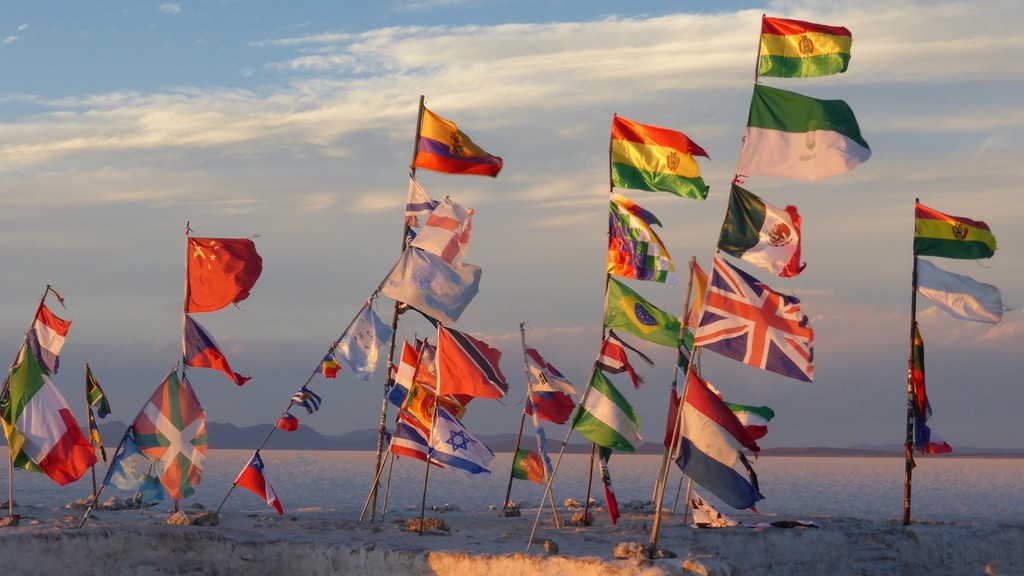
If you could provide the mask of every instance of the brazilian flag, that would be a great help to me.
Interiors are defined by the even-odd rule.
[[[680,320],[649,303],[623,283],[609,277],[606,297],[604,325],[609,328],[622,330],[654,343],[674,348],[678,347],[680,338]]]

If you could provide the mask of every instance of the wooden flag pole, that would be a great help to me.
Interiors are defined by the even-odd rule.
[[[918,280],[918,258],[916,253],[913,258],[912,280],[910,336],[910,349],[908,361],[907,382],[907,404],[905,450],[904,495],[902,525],[910,525],[912,471],[914,467],[913,455],[915,418],[914,419],[915,393],[913,382],[914,354],[914,334],[916,323],[916,311]],[[916,198],[915,205],[919,202],[919,198]]]
[[[386,370],[376,452],[376,467],[380,468],[383,455],[384,441],[386,433],[388,398],[390,392],[395,383],[390,370],[390,363],[392,363],[396,345],[397,328],[400,311],[400,302],[396,301],[394,305],[393,317],[391,323],[392,335],[387,356],[389,363],[388,369]],[[414,164],[419,142],[424,106],[424,95],[420,95],[419,99],[416,130],[415,129],[413,160],[410,164],[410,179],[415,176],[416,169]],[[376,481],[371,490],[371,522],[374,521],[378,486]],[[400,253],[405,251],[410,229],[406,222],[403,226],[401,248]]]
[[[120,454],[124,446],[125,442],[132,430],[132,426],[128,426],[117,448],[114,453],[111,464],[108,468],[103,482],[97,491],[94,484],[94,503],[97,501],[99,496],[102,492],[109,480],[113,472],[113,463]],[[93,509],[97,508],[94,506],[88,506],[86,509],[83,517],[78,527],[80,530],[84,525]],[[145,503],[140,501],[140,507],[144,508]]]
[[[683,396],[680,394],[672,430],[672,437],[663,454],[662,464],[656,484],[655,513],[648,549],[648,557],[655,557],[662,519],[662,505],[669,472],[670,456],[674,456],[678,451],[680,443],[679,433],[682,420],[683,406]],[[685,345],[684,341],[689,313],[690,300],[693,283],[695,257],[691,257],[689,264],[688,280],[679,335],[679,347],[672,385],[672,390],[676,390],[678,379],[680,361],[684,356],[682,350]],[[684,382],[683,388],[685,396],[686,382]],[[668,413],[671,414],[671,406]]]
[[[385,489],[383,501],[381,507],[381,522],[385,519],[387,509],[392,475],[394,462],[397,456],[393,452],[389,454],[388,463],[388,473],[387,480],[385,484]]]

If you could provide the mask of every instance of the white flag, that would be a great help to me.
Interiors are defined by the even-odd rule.
[[[467,264],[452,266],[433,254],[412,246],[406,249],[393,271],[381,286],[380,293],[388,297],[408,305],[429,316],[447,324],[456,322],[462,313],[478,292],[481,272],[479,267]]]
[[[468,247],[472,227],[471,220],[474,211],[455,202],[446,197],[444,201],[439,203],[430,214],[423,226],[411,244],[436,255],[449,264],[457,265],[461,263]]]
[[[1002,319],[1003,309],[1000,292],[997,287],[979,282],[967,276],[950,273],[939,268],[927,260],[918,259],[917,270],[918,292],[955,318],[996,324]]]
[[[355,375],[365,381],[369,380],[377,365],[379,354],[379,348],[389,341],[393,332],[391,328],[383,323],[371,307],[372,299],[367,301],[359,315],[341,338],[335,348],[338,356],[347,363]]]

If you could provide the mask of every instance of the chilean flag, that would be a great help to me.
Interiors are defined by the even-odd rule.
[[[275,509],[280,516],[284,514],[282,505],[272,487],[267,481],[263,473],[264,465],[258,450],[257,450],[249,462],[235,481],[235,485],[249,490],[265,499],[269,505]]]
[[[185,365],[193,367],[203,367],[215,369],[223,372],[236,385],[241,386],[251,379],[232,371],[226,358],[217,346],[211,335],[189,316],[185,315],[183,334],[183,346]]]
[[[759,493],[756,476],[740,450],[745,447],[756,454],[760,449],[756,442],[725,403],[691,370],[689,374],[682,407],[683,413],[681,432],[681,455],[676,462],[683,472],[728,505],[738,509],[752,508],[763,496]]]

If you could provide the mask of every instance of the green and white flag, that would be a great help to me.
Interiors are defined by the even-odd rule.
[[[765,202],[760,198],[733,183],[726,215],[718,242],[718,249],[765,269],[778,276],[789,277],[798,275],[805,267],[800,263],[801,253],[800,232],[801,218],[794,206],[779,209]]]
[[[639,433],[639,419],[632,407],[600,370],[594,370],[590,385],[590,390],[585,394],[585,398],[578,408],[572,422],[572,428],[596,445],[630,453],[634,452],[644,442]]]
[[[766,176],[804,180],[816,180],[848,172],[868,159],[871,154],[868,144],[862,137],[852,109],[843,100],[819,100],[791,92],[757,84],[754,88],[747,125],[736,170],[737,174]]]

